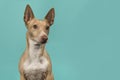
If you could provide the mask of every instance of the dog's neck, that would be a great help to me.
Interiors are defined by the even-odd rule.
[[[30,59],[36,59],[42,56],[43,56],[44,52],[45,44],[39,44],[36,42],[28,38],[27,42],[29,43],[27,43],[28,47],[27,45],[28,49],[28,54]]]

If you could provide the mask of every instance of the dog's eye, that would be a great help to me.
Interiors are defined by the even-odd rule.
[[[49,30],[49,26],[48,27],[47,25],[46,30]]]
[[[39,27],[37,25],[33,25],[33,28],[36,29]]]

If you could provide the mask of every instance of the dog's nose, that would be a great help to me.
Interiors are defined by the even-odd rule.
[[[48,40],[48,37],[46,36],[42,36],[42,40]]]
[[[41,39],[42,41],[40,42],[45,43],[46,43],[48,39],[48,37],[44,35],[44,36],[41,37]]]

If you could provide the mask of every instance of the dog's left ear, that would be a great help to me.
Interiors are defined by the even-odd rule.
[[[52,9],[50,9],[46,16],[45,17],[45,18],[48,22],[50,26],[54,23],[55,11],[53,7]]]

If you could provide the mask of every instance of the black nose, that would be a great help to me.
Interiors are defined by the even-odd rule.
[[[46,43],[48,39],[48,37],[46,36],[42,36],[41,39],[42,37],[41,42],[42,43]]]

